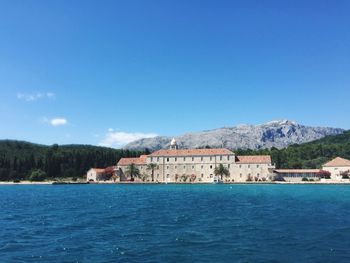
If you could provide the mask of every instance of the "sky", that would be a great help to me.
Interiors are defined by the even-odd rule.
[[[68,144],[72,143],[102,145],[118,148],[135,139],[160,135],[178,135],[186,132],[205,130],[241,124],[259,124],[278,119],[289,119],[305,125],[338,127],[350,130],[350,0],[271,1],[249,0],[236,1],[176,0],[74,1],[34,1],[1,0],[0,5],[0,139],[14,139],[46,144]]]

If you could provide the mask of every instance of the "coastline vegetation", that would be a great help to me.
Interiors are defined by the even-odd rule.
[[[138,151],[120,150],[104,147],[85,145],[64,145],[60,146],[56,144],[51,146],[41,145],[27,142],[11,140],[0,140],[0,181],[38,180],[47,179],[76,178],[82,178],[91,167],[106,167],[115,165],[120,158],[125,157],[137,157],[142,154],[145,154],[145,151]]]

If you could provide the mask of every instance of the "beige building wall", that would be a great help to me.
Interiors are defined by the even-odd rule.
[[[230,176],[222,178],[227,182],[246,182],[249,178],[253,181],[266,181],[270,179],[274,166],[269,163],[237,163],[236,158],[234,154],[226,154],[224,155],[177,156],[147,156],[146,163],[136,165],[139,169],[141,174],[147,174],[148,176],[146,181],[151,181],[151,170],[147,170],[147,164],[153,163],[157,165],[157,167],[154,171],[154,182],[166,182],[168,183],[181,182],[212,183],[215,177],[214,170],[219,164],[223,164],[230,171]],[[118,165],[122,174],[125,174],[126,165]],[[135,181],[140,181],[141,179],[135,177]]]
[[[202,156],[158,156],[160,157],[151,156],[147,157],[147,163],[153,163],[157,164],[158,168],[154,171],[155,176],[155,180],[162,182],[178,182],[182,181],[191,182],[213,182],[214,178],[214,170],[217,165],[222,164],[226,167],[229,167],[230,173],[235,162],[235,158],[234,155],[222,155],[208,156],[204,155]]]
[[[350,166],[343,166],[333,167],[329,167],[323,166],[323,168],[322,169],[331,173],[331,179],[334,180],[338,180],[342,179],[342,175],[341,177],[340,173],[345,172],[349,170],[350,170]]]
[[[345,159],[340,157],[337,157],[332,160],[328,162],[323,165],[322,169],[331,173],[331,179],[335,180],[339,180],[343,178],[342,177],[341,173],[343,172],[350,171],[350,160]]]
[[[87,181],[97,181],[97,174],[95,170],[94,169],[90,169],[87,173]]]

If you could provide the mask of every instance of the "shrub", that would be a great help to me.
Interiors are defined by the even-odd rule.
[[[33,170],[30,175],[29,178],[30,181],[44,181],[46,177],[46,173],[40,169],[36,169],[38,170]]]
[[[12,182],[14,183],[20,183],[20,180],[17,179]]]
[[[309,181],[309,179],[305,177],[304,178],[303,176],[302,181]]]

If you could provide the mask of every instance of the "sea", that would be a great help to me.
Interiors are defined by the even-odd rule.
[[[350,262],[350,185],[298,185],[218,184],[214,185],[130,184],[114,185],[0,185],[0,262],[192,262]]]

